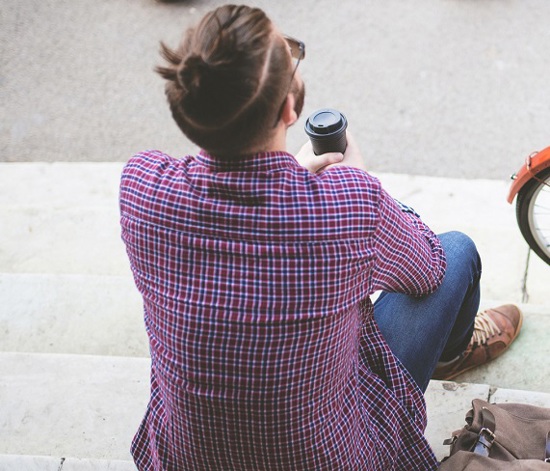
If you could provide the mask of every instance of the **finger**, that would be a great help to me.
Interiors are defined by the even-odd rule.
[[[318,167],[317,169],[317,173],[324,170],[328,167],[339,163],[343,161],[344,157],[344,153],[334,152],[330,152],[332,153],[327,153],[317,156],[317,161],[316,163]]]
[[[324,164],[327,165],[337,163],[342,161],[344,157],[344,154],[339,152],[329,152],[331,153],[326,153],[319,156],[317,157],[321,157],[321,159],[319,159],[326,163]]]

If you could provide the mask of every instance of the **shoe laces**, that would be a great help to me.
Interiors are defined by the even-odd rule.
[[[472,343],[480,345],[486,344],[489,339],[493,336],[501,333],[501,331],[495,322],[485,310],[476,316],[474,324],[474,330],[472,338]]]

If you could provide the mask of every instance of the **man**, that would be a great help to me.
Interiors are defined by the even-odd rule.
[[[175,159],[156,150],[134,155],[123,171],[120,196],[122,233],[137,286],[143,297],[152,360],[150,404],[132,445],[133,458],[139,470],[429,470],[438,464],[423,434],[426,422],[423,392],[433,374],[448,379],[501,353],[518,334],[522,318],[518,308],[508,305],[478,315],[480,263],[473,241],[457,232],[436,236],[411,209],[393,200],[382,188],[379,181],[367,173],[353,136],[349,135],[346,153],[315,156],[307,144],[295,158],[286,151],[286,131],[299,118],[305,90],[297,68],[306,53],[303,43],[283,36],[259,8],[225,5],[207,14],[195,28],[188,30],[177,50],[162,47],[168,65],[157,70],[167,80],[166,93],[173,117],[183,133],[203,149],[198,155]],[[382,291],[374,307],[368,295]]]

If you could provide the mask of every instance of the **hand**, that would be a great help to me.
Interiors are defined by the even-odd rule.
[[[344,158],[340,161],[336,163],[331,164],[330,167],[335,166],[347,166],[357,168],[366,172],[368,171],[366,164],[362,156],[356,141],[355,139],[348,129],[346,133],[347,143],[347,147],[344,153]]]
[[[344,154],[336,152],[327,153],[319,155],[315,155],[312,148],[311,142],[308,140],[302,147],[295,157],[300,165],[313,173],[321,173],[327,166],[339,163],[344,159]]]
[[[301,165],[313,173],[318,173],[335,166],[347,166],[356,168],[367,172],[368,170],[365,162],[362,156],[356,141],[354,137],[348,129],[346,133],[347,143],[347,147],[343,155],[337,152],[326,153],[321,155],[315,155],[312,148],[311,142],[308,140],[302,147],[295,157]]]

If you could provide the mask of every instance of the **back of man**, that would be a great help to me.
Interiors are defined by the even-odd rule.
[[[392,264],[423,264],[424,252],[417,259],[382,261],[391,242],[390,231],[411,231],[411,239],[424,237],[395,208],[376,180],[352,169],[337,168],[317,176],[300,167],[289,153],[270,153],[240,162],[237,166],[221,164],[206,154],[176,160],[155,151],[134,156],[123,172],[121,199],[123,234],[138,287],[144,298],[153,369],[151,405],[132,450],[141,469],[260,469],[273,470],[304,469],[394,469],[393,463],[424,454],[426,470],[433,459],[422,435],[425,417],[421,394],[387,348],[372,318],[372,305],[366,295],[381,287]],[[441,264],[434,262],[432,285],[436,284]],[[380,216],[402,226],[389,229]]]
[[[436,469],[437,463],[423,435],[426,418],[422,392],[388,347],[373,318],[373,308],[368,296],[379,289],[417,295],[431,293],[440,283],[445,271],[445,257],[437,237],[412,213],[405,212],[382,190],[378,181],[363,171],[347,167],[334,167],[317,174],[307,170],[280,146],[280,136],[299,114],[286,97],[292,67],[289,59],[278,80],[279,88],[265,83],[267,71],[276,68],[269,62],[288,53],[281,36],[258,9],[223,6],[185,36],[181,53],[164,52],[175,68],[161,70],[170,82],[166,90],[176,122],[205,150],[178,160],[154,150],[134,155],[123,171],[120,197],[122,233],[137,286],[143,297],[152,361],[150,403],[131,450],[139,470],[410,470]],[[192,105],[203,93],[189,85],[207,87],[217,73],[227,78],[227,62],[246,63],[246,50],[240,49],[239,30],[251,31],[255,27],[268,36],[256,87],[273,88],[269,93],[278,99],[256,105],[259,93],[243,94],[244,112],[221,107],[212,124],[205,123],[216,107],[203,99],[207,113]],[[254,125],[246,114],[257,106],[266,123],[279,120],[278,128],[261,141],[254,135],[249,140],[243,128]],[[211,62],[190,52],[198,39],[218,62],[216,73]],[[225,40],[236,49],[230,53],[219,45]]]

